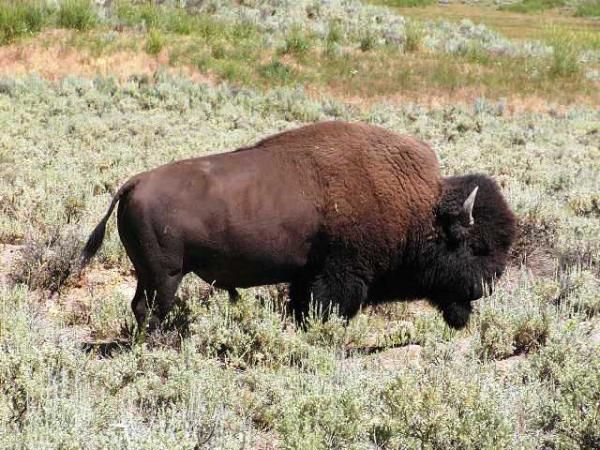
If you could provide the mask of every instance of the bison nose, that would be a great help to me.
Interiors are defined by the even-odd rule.
[[[477,300],[485,296],[490,296],[493,292],[493,283],[483,281],[474,284],[470,293],[471,302]]]

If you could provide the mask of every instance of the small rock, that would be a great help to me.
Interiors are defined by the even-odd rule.
[[[422,350],[422,346],[413,344],[405,346],[394,348],[385,351],[371,357],[372,362],[388,370],[396,370],[400,367],[405,366],[407,362],[417,360],[421,358]]]
[[[505,359],[496,361],[495,365],[497,370],[505,372],[510,370],[518,364],[525,359],[525,354],[519,354],[521,355],[516,355]]]

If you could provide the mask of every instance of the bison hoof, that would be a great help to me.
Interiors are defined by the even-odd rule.
[[[461,329],[465,327],[468,323],[472,310],[471,303],[451,303],[446,305],[442,309],[443,317],[447,324],[451,327],[455,329]]]

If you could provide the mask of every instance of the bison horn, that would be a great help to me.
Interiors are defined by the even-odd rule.
[[[463,205],[463,210],[467,215],[469,219],[469,225],[473,225],[474,223],[473,215],[472,214],[475,200],[477,192],[478,192],[478,186],[476,186],[465,201]]]

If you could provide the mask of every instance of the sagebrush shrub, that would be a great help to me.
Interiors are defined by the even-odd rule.
[[[461,448],[486,449],[593,448],[597,446],[598,338],[598,222],[587,201],[597,182],[595,171],[598,111],[581,105],[563,113],[498,113],[499,101],[480,98],[474,104],[427,108],[418,104],[385,102],[360,106],[314,96],[298,88],[249,89],[225,84],[205,84],[159,72],[126,80],[70,78],[50,83],[33,76],[0,82],[0,238],[4,243],[37,242],[28,264],[11,269],[25,282],[31,274],[45,286],[60,285],[59,297],[23,286],[0,288],[0,448],[195,448],[264,448],[266,443],[283,448]],[[335,318],[330,325],[317,322],[303,332],[285,316],[281,294],[246,289],[237,305],[191,276],[178,294],[187,303],[172,317],[174,328],[138,340],[129,325],[134,322],[130,304],[136,284],[113,220],[109,224],[105,248],[85,283],[72,289],[62,275],[70,270],[70,259],[56,256],[78,254],[80,236],[87,237],[123,181],[134,174],[174,160],[230,150],[301,123],[334,118],[363,120],[422,138],[435,146],[444,176],[479,171],[495,176],[522,221],[525,238],[508,272],[497,282],[494,296],[475,301],[472,324],[460,333],[449,331],[436,311],[423,302],[378,305],[345,325]],[[536,248],[548,249],[548,269],[541,276],[519,255],[535,253]],[[223,37],[222,30],[211,28],[216,43]],[[478,28],[467,26],[464,33],[476,33]]]
[[[32,289],[46,289],[52,292],[59,292],[69,280],[71,276],[77,272],[79,263],[79,256],[81,241],[75,232],[62,230],[57,227],[48,236],[32,237],[25,244],[11,274],[12,281],[16,283],[24,283]]]

